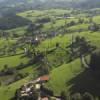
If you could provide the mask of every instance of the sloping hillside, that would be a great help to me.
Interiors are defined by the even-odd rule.
[[[64,64],[60,66],[61,67],[55,69],[51,72],[50,77],[51,79],[47,85],[49,88],[53,90],[55,95],[59,95],[62,91],[66,91],[66,93],[74,93],[78,92],[83,93],[88,92],[96,96],[100,95],[100,91],[99,93],[100,88],[99,83],[100,85],[100,81],[94,77],[93,78],[93,73],[92,75],[91,70],[87,69],[85,69],[81,66],[80,59],[78,59],[68,64]]]
[[[64,64],[62,65],[58,68],[54,69],[51,73],[50,77],[51,79],[47,85],[49,87],[53,90],[54,90],[54,91],[56,94],[57,96],[61,91],[65,91],[63,90],[67,91],[71,88],[73,84],[68,84],[69,81],[79,74],[84,70],[81,66],[80,60],[78,59],[68,64]],[[76,65],[78,66],[73,66]]]

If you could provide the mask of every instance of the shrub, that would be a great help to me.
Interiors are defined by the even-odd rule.
[[[81,94],[79,93],[74,93],[76,94],[72,95],[72,100],[82,100]]]

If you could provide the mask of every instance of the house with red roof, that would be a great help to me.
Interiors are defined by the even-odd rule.
[[[45,75],[43,76],[39,76],[41,77],[37,78],[36,82],[39,83],[44,83],[49,81],[50,79],[49,75]]]

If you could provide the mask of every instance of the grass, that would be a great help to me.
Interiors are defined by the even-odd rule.
[[[81,64],[79,59],[76,60],[71,63],[67,64],[62,64],[64,65],[59,66],[59,68],[54,69],[50,74],[50,80],[48,84],[47,85],[48,87],[54,91],[55,95],[61,94],[59,93],[62,91],[69,91],[69,90],[72,85],[73,84],[68,84],[67,86],[67,82],[69,82],[69,81],[80,73],[81,73],[83,69],[82,70]],[[75,66],[76,65],[78,66]]]
[[[68,45],[69,45],[70,42],[71,44],[71,35],[69,33],[68,35],[62,36],[60,35],[55,37],[51,39],[48,39],[44,41],[39,45],[37,49],[39,49],[41,51],[48,50],[46,49],[54,48],[56,45],[56,43],[60,43],[60,46],[64,48]],[[63,40],[63,41],[62,42],[62,40]]]
[[[93,16],[93,21],[99,24],[100,24],[100,16],[95,16],[94,18]]]
[[[29,74],[33,73],[33,66],[28,66],[28,67],[21,70],[19,72],[23,74],[24,73],[29,73]]]
[[[25,27],[16,28],[8,30],[6,31],[9,33],[14,34],[12,33],[17,34],[20,36],[24,34],[25,33],[26,33],[27,26],[23,26]]]
[[[53,15],[62,15],[66,13],[70,13],[72,11],[70,10],[57,9],[51,9],[49,10],[41,10],[43,11],[39,10],[31,10],[20,13],[16,14],[18,15],[26,18],[36,17],[47,15],[50,15],[48,16]],[[29,15],[29,16],[28,17],[28,15]],[[31,16],[32,17],[30,17],[30,16]]]
[[[4,47],[6,44],[6,46],[10,46],[16,42],[16,40],[10,39],[7,41],[6,39],[2,38],[0,40],[0,48]]]
[[[68,23],[72,21],[78,22],[77,21],[79,20],[76,18],[72,18],[74,19],[62,19],[58,20],[54,19],[55,20],[55,24],[52,25],[52,23],[53,22],[51,22],[44,24],[43,30],[46,31],[50,30],[52,27],[53,26],[54,29],[58,29],[57,28],[65,25],[65,21]],[[67,27],[66,26],[66,28],[67,28]]]
[[[22,85],[29,81],[31,79],[28,77],[25,78],[12,84],[8,86],[4,86],[0,87],[0,98],[4,99],[2,100],[7,100],[11,99],[14,95],[16,90],[17,89]]]
[[[16,89],[20,88],[20,86],[21,86],[28,83],[29,81],[33,80],[33,79],[36,75],[37,71],[36,73],[36,69],[34,65],[32,66],[30,66],[24,69],[19,71],[21,73],[29,73],[29,76],[25,78],[13,83],[14,84],[6,85],[8,86],[2,85],[0,88],[0,97],[4,100],[8,100],[12,98],[13,97],[14,97]]]
[[[98,47],[99,48],[100,48],[100,44],[99,46],[100,40],[100,36],[99,32],[94,32],[87,31],[83,32],[79,32],[81,33],[77,32],[72,33],[72,34],[70,32],[69,34],[67,33],[66,35],[62,36],[60,35],[55,37],[51,39],[48,39],[42,42],[37,48],[38,50],[43,51],[48,50],[46,49],[54,48],[56,44],[56,43],[60,43],[61,47],[65,48],[67,46],[71,43],[72,37],[72,35],[73,33],[74,38],[77,36],[83,36],[84,37],[92,43],[90,44],[92,44]]]
[[[44,16],[45,13],[43,11],[35,10],[29,10],[31,11],[26,11],[22,13],[18,13],[17,15],[22,17],[28,19],[33,22],[38,18],[36,17]]]
[[[70,13],[72,11],[70,10],[69,10],[65,9],[67,10],[61,9],[51,9],[46,12],[52,15],[58,15],[62,14],[62,15],[66,13]]]
[[[1,70],[5,67],[3,66],[7,64],[9,68],[10,67],[14,67],[20,64],[21,63],[27,64],[26,63],[28,62],[28,58],[21,58],[22,55],[18,55],[14,56],[9,56],[11,57],[7,56],[9,57],[0,58],[0,70]]]
[[[73,31],[76,31],[82,29],[83,30],[87,30],[89,25],[87,24],[80,24],[78,25],[73,26],[69,28],[67,28]]]

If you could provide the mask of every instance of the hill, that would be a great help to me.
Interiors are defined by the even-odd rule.
[[[89,8],[87,9],[94,8],[99,8],[100,6],[100,1],[98,0],[93,1],[95,0],[5,0],[3,1],[1,0],[0,5],[0,14],[4,14],[2,15],[9,13],[14,13],[28,10],[33,9],[41,9],[56,8],[77,8],[75,9],[79,8],[81,9],[85,8],[83,9]]]
[[[10,15],[8,16],[7,16],[0,18],[0,30],[6,30],[16,28],[18,27],[22,27],[30,24],[32,22],[30,21],[29,20],[16,15]]]
[[[76,41],[77,35],[79,40],[81,37],[84,41],[84,39],[90,43],[90,45],[96,46],[99,50],[100,48],[100,37],[99,30],[93,30],[93,31],[88,28],[91,24],[92,21],[96,24],[94,25],[99,25],[99,22],[100,16],[95,14],[93,15],[92,20],[89,13],[81,10],[71,10],[56,9],[52,9],[48,10],[32,10],[19,13],[15,16],[19,16],[22,20],[18,20],[24,24],[23,19],[24,19],[30,22],[31,21],[34,28],[34,25],[43,24],[43,26],[38,29],[28,30],[26,29],[28,28],[27,24],[21,26],[19,23],[18,28],[11,29],[4,31],[5,32],[1,31],[0,44],[0,71],[8,74],[1,77],[0,75],[0,77],[1,86],[0,87],[0,97],[1,97],[5,100],[11,99],[14,96],[16,89],[33,79],[43,74],[49,70],[50,76],[50,81],[45,86],[53,90],[55,95],[59,95],[62,91],[71,92],[78,92],[82,93],[85,92],[89,92],[96,96],[100,95],[99,80],[95,78],[91,75],[91,71],[83,67],[79,56],[81,46],[77,43],[75,41],[75,52],[72,56],[71,49],[72,45],[72,38]],[[6,85],[5,84],[8,80],[13,78],[14,76],[14,81]],[[66,20],[64,16],[65,13],[69,15],[69,13],[71,17],[66,17]],[[13,72],[9,77],[8,73],[9,71]],[[49,16],[50,20],[45,22],[44,22]],[[90,54],[89,52],[86,56],[87,59]],[[38,44],[33,40],[39,41]],[[13,22],[14,24],[13,18],[10,18]],[[6,35],[2,35],[2,33],[6,33]],[[11,24],[14,26],[10,21],[9,24]],[[7,20],[3,20],[6,22],[7,24]],[[8,36],[6,32],[10,34]],[[13,36],[15,34],[18,36]],[[33,33],[37,33],[38,34],[33,34]],[[77,48],[77,44],[79,45]]]
[[[62,7],[67,8],[65,7],[70,8],[85,8],[83,9],[90,8],[95,8],[100,7],[100,1],[98,0],[93,1],[95,0],[52,0],[54,1],[50,0],[50,1],[47,0],[45,4],[46,5],[47,4],[49,6],[53,7],[58,8],[56,7],[60,7],[64,8]],[[49,5],[48,4],[49,1]]]
[[[61,67],[55,69],[51,72],[50,77],[51,79],[47,85],[48,87],[54,91],[55,95],[59,95],[61,92],[62,91],[66,91],[66,93],[71,92],[69,93],[74,93],[78,92],[83,93],[88,92],[96,96],[99,95],[100,95],[99,90],[100,90],[99,86],[100,82],[99,80],[97,84],[97,80],[96,78],[92,76],[91,70],[87,70],[82,67],[81,66],[80,60],[78,59],[68,64],[64,64],[60,66]],[[95,86],[96,84],[96,88]],[[75,66],[76,65],[78,66]]]

